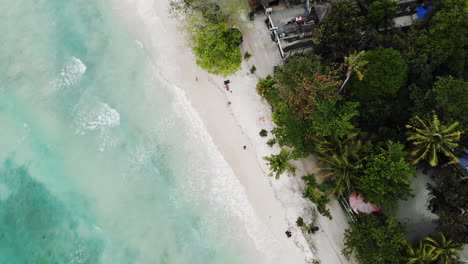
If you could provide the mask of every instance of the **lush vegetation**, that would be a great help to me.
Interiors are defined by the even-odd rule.
[[[272,177],[274,172],[276,177],[274,178],[279,179],[280,175],[288,171],[294,174],[295,176],[295,171],[297,167],[296,165],[290,163],[289,161],[291,158],[291,152],[283,148],[280,152],[279,154],[272,154],[272,155],[268,157],[264,157],[264,161],[265,159],[267,161],[271,171],[270,177],[271,175]]]
[[[234,15],[236,11],[232,7],[217,1],[211,0],[182,0],[171,2],[171,12],[179,16],[180,20],[185,21],[183,24],[188,37],[188,42],[193,52],[196,57],[196,61],[199,66],[211,73],[224,76],[233,74],[240,69],[243,56],[239,47],[242,41],[242,34],[235,26],[235,22],[231,19]],[[247,52],[244,56],[248,59]]]
[[[463,249],[461,244],[451,240],[447,240],[443,233],[439,233],[439,240],[432,237],[427,237],[420,241],[417,247],[412,247],[414,246],[407,242],[407,249],[406,247],[407,254],[404,258],[405,261],[410,264],[421,264],[440,263],[449,264],[453,263],[457,263],[460,258],[460,251]]]
[[[410,186],[410,178],[415,176],[415,170],[411,164],[406,160],[407,154],[403,149],[403,145],[389,141],[385,147],[381,147],[377,150],[372,152],[367,156],[363,171],[363,175],[359,178],[359,190],[365,199],[373,203],[387,208],[391,208],[395,206],[399,199],[406,200],[413,195]]]
[[[345,246],[343,253],[347,258],[354,256],[361,264],[373,264],[377,263],[382,264],[400,264],[400,252],[405,246],[406,242],[405,235],[406,237],[407,228],[402,224],[392,218],[386,218],[381,215],[376,215],[368,215],[360,216],[356,222],[352,223],[350,227],[345,234]]]
[[[272,118],[276,125],[272,132],[278,144],[292,150],[286,159],[298,159],[317,153],[319,161],[317,174],[308,173],[302,178],[305,183],[304,196],[315,204],[322,215],[332,218],[327,205],[333,197],[346,197],[354,193],[359,194],[367,201],[384,208],[383,212],[391,212],[400,200],[409,199],[414,193],[409,186],[417,168],[425,170],[431,167],[437,172],[436,184],[428,186],[430,194],[429,209],[438,216],[437,227],[441,233],[438,239],[428,238],[413,244],[406,241],[407,228],[389,215],[382,214],[361,216],[346,231],[344,255],[355,257],[361,263],[448,263],[457,258],[460,243],[468,243],[468,188],[468,178],[457,167],[458,159],[468,147],[466,133],[468,126],[468,38],[468,3],[464,0],[436,0],[424,19],[404,29],[392,28],[398,4],[395,0],[361,1],[359,5],[350,1],[335,0],[327,17],[320,22],[315,34],[313,51],[286,58],[283,65],[276,67],[274,75],[259,80],[257,92],[271,104],[273,112]]]
[[[427,186],[430,193],[429,208],[432,212],[438,216],[437,223],[439,231],[443,232],[449,238],[459,243],[468,243],[468,179],[460,177],[459,173],[452,169],[451,170],[445,171],[438,175],[439,183],[438,185],[429,185]]]

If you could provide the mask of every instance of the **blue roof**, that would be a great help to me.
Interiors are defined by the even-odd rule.
[[[465,168],[468,169],[468,155],[466,155],[462,156],[459,160],[460,160],[460,165]]]
[[[432,6],[431,4],[430,6],[424,7],[417,7],[415,8],[417,15],[419,19],[423,19],[427,12]]]

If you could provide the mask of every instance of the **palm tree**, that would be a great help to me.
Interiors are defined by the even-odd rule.
[[[322,141],[319,145],[317,149],[320,161],[319,166],[322,167],[318,170],[325,172],[322,178],[330,178],[334,182],[334,186],[333,194],[340,195],[351,186],[353,180],[357,179],[357,172],[362,166],[361,162],[362,160],[359,155],[362,145],[362,141],[354,139],[357,137],[357,133],[349,134],[346,138],[342,139],[335,137],[331,137],[329,141]]]
[[[441,153],[448,157],[451,157],[455,161],[459,160],[452,152],[453,149],[458,146],[458,142],[460,139],[461,131],[455,131],[455,129],[459,124],[457,121],[449,126],[442,125],[434,112],[432,122],[428,125],[416,115],[416,118],[421,125],[420,128],[409,125],[406,125],[406,128],[411,129],[407,140],[412,141],[415,148],[411,153],[415,158],[412,164],[416,164],[423,159],[428,159],[431,166],[436,166],[438,163],[438,154]]]
[[[362,51],[361,52],[352,54],[344,59],[346,65],[348,66],[346,74],[346,78],[341,87],[340,88],[339,92],[340,94],[342,90],[348,81],[354,71],[357,75],[359,80],[361,80],[365,77],[361,71],[363,67],[367,64],[367,61],[365,61],[359,58],[366,52]]]
[[[430,237],[427,237],[424,239],[428,247],[433,248],[436,255],[437,255],[438,259],[443,260],[443,263],[446,264],[458,263],[457,259],[460,259],[460,251],[463,247],[459,244],[451,240],[446,239],[443,233],[439,233],[440,237],[440,242]]]
[[[435,249],[427,247],[427,245],[423,244],[421,240],[419,243],[419,247],[418,248],[414,248],[411,244],[407,242],[407,252],[408,256],[406,258],[407,264],[429,264],[434,263],[437,259],[438,257],[436,253],[435,255]]]
[[[274,171],[276,173],[275,176],[276,179],[279,179],[280,175],[284,173],[285,171],[289,171],[293,173],[294,177],[297,166],[288,162],[291,158],[291,152],[283,148],[282,148],[279,154],[272,154],[271,156],[267,157],[263,157],[263,159],[267,161],[271,171],[270,176],[272,176]]]

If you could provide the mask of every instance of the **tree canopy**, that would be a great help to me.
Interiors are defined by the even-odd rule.
[[[213,74],[228,75],[232,74],[239,70],[242,60],[242,54],[238,46],[241,42],[242,34],[236,29],[231,28],[227,23],[221,22],[216,24],[205,20],[205,26],[195,27],[191,38],[192,44],[192,49],[196,57],[197,64],[202,68]]]
[[[325,19],[321,21],[316,32],[317,42],[315,50],[323,57],[331,61],[342,61],[344,57],[354,52],[359,50],[359,43],[361,39],[361,34],[360,30],[365,20],[362,16],[359,15],[359,9],[356,4],[356,3],[344,0],[332,1],[331,10]]]
[[[330,101],[326,101],[318,105],[316,110],[310,115],[310,119],[314,130],[316,135],[324,137],[333,135],[334,134],[340,137],[342,137],[351,132],[355,127],[352,122],[353,118],[359,114],[358,109],[359,103],[353,102],[346,102],[344,103],[340,101],[340,96]]]
[[[452,122],[459,121],[463,131],[468,127],[468,104],[465,99],[468,98],[468,82],[449,76],[447,77],[439,77],[430,90],[426,94],[426,101],[435,103],[432,106],[443,120],[447,122]]]
[[[446,237],[459,243],[468,244],[468,179],[462,179],[458,173],[452,169],[439,174],[440,183],[437,185],[427,185],[430,197],[428,209],[433,213],[437,215],[438,219],[435,221],[438,225],[438,229],[444,233]]]
[[[391,25],[391,19],[395,16],[398,5],[398,2],[394,0],[376,0],[371,3],[369,11],[367,18],[370,24],[378,28],[385,28]]]
[[[366,157],[363,174],[359,179],[359,192],[363,194],[364,199],[380,206],[384,206],[389,209],[397,205],[398,199],[406,200],[413,195],[410,186],[410,179],[415,176],[415,169],[406,159],[407,153],[403,151],[403,145],[389,141],[384,148],[379,147],[375,154],[372,154]]]
[[[412,164],[416,164],[426,158],[431,166],[437,166],[439,162],[439,155],[442,154],[454,161],[458,160],[453,151],[458,145],[462,131],[456,131],[456,129],[459,124],[458,121],[449,125],[445,125],[440,122],[437,115],[434,113],[431,122],[427,123],[418,117],[415,117],[419,123],[417,127],[410,125],[405,126],[411,130],[408,132],[409,136],[407,140],[412,142],[415,147],[411,153],[415,158]]]
[[[424,89],[430,87],[435,76],[447,75],[468,78],[468,71],[466,66],[468,62],[467,46],[468,42],[466,38],[468,34],[468,14],[467,10],[468,4],[466,0],[446,0],[442,1],[435,1],[434,6],[423,23],[419,28],[415,27],[411,29],[406,39],[406,44],[403,53],[410,67],[411,80]]]
[[[302,177],[306,185],[306,186],[303,192],[303,196],[308,199],[317,206],[319,213],[327,217],[331,220],[332,218],[331,214],[329,210],[326,206],[331,200],[329,196],[331,195],[332,187],[326,183],[318,183],[316,179],[317,176],[314,174],[308,174]]]
[[[368,104],[377,100],[380,101],[387,99],[395,99],[399,90],[406,82],[408,68],[403,58],[399,52],[391,48],[386,48],[380,47],[374,50],[368,51],[363,55],[363,60],[367,61],[366,69],[363,71],[364,77],[361,81],[354,82],[355,91],[359,102]]]
[[[405,247],[406,243],[405,237],[407,233],[407,229],[405,225],[392,218],[386,218],[372,214],[373,215],[366,215],[358,216],[357,221],[350,223],[350,227],[345,232],[345,236],[344,240],[345,246],[342,253],[349,259],[353,254],[360,264],[400,264],[400,251]]]

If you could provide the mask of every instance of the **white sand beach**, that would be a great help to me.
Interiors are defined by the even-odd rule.
[[[304,235],[295,224],[297,217],[302,216],[308,223],[311,213],[311,203],[302,198],[300,176],[305,175],[305,170],[312,171],[316,161],[313,157],[297,162],[300,168],[297,172],[297,178],[284,175],[278,180],[268,176],[268,167],[262,157],[280,152],[278,145],[271,148],[265,143],[273,136],[259,137],[259,132],[262,128],[269,131],[273,128],[270,106],[256,94],[255,88],[258,78],[273,73],[273,66],[281,63],[281,59],[274,42],[271,41],[263,23],[263,17],[248,23],[248,30],[244,34],[244,42],[241,47],[243,52],[248,51],[254,56],[243,63],[242,68],[237,74],[225,78],[209,74],[197,66],[193,55],[186,45],[183,35],[177,27],[177,21],[168,15],[168,0],[114,0],[116,10],[125,20],[137,39],[152,57],[156,68],[162,69],[162,76],[182,89],[198,112],[218,148],[232,168],[244,187],[248,198],[260,220],[275,239],[280,243],[282,250],[272,257],[271,263],[310,263],[314,258],[329,264],[350,263],[341,254],[344,230],[347,226],[347,219],[335,200],[331,205],[332,221],[319,215],[317,225],[321,228],[315,235]],[[225,90],[223,82],[226,78],[230,80],[230,91]],[[248,70],[254,63],[258,71],[253,76]],[[285,234],[286,229],[292,232],[292,238],[287,238]],[[306,241],[311,241],[311,248]],[[160,50],[168,51],[162,54]]]

